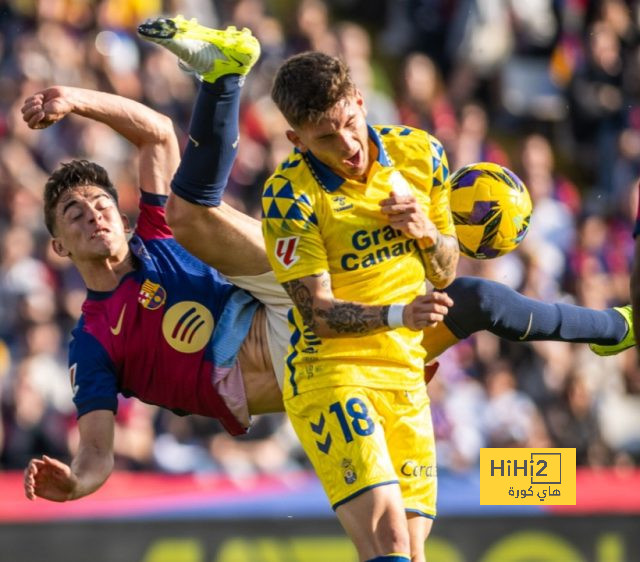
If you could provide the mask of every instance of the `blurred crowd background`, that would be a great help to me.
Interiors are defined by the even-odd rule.
[[[516,252],[485,263],[462,257],[459,271],[501,281],[531,297],[601,308],[627,303],[640,163],[640,0],[155,0],[0,0],[0,470],[23,469],[31,457],[45,453],[67,461],[78,441],[66,362],[67,337],[78,317],[86,289],[71,265],[52,254],[42,218],[41,194],[48,174],[62,161],[81,156],[105,165],[120,191],[123,210],[135,219],[137,203],[136,152],[106,126],[74,116],[48,129],[33,132],[21,121],[19,109],[26,96],[53,83],[94,88],[133,98],[171,116],[183,144],[196,88],[193,77],[180,71],[172,54],[136,39],[135,26],[149,16],[180,13],[211,26],[248,26],[260,40],[264,54],[244,85],[239,153],[227,192],[228,202],[257,217],[262,183],[290,148],[284,134],[285,124],[268,96],[274,71],[285,57],[309,48],[343,56],[368,103],[370,123],[404,123],[429,130],[445,144],[451,169],[485,159],[506,165],[520,175],[530,190],[535,207],[528,237]],[[441,470],[463,471],[477,466],[481,446],[573,447],[580,466],[629,468],[640,462],[640,371],[635,349],[611,358],[595,357],[586,346],[547,342],[511,344],[482,332],[460,343],[440,357],[440,369],[429,386]],[[232,440],[214,421],[194,416],[182,418],[136,401],[123,399],[117,417],[116,448],[118,469],[178,472],[219,471],[237,477],[258,473],[279,474],[308,465],[283,414],[259,417],[248,437]]]

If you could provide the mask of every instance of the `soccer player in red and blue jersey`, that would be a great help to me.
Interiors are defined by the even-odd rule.
[[[88,294],[69,349],[70,376],[78,415],[80,446],[70,466],[48,457],[32,460],[25,472],[25,492],[30,499],[38,496],[59,502],[88,495],[100,487],[112,471],[114,420],[119,392],[182,414],[199,414],[217,418],[232,436],[246,432],[250,414],[283,409],[270,353],[255,353],[254,348],[275,349],[267,339],[268,316],[260,302],[251,294],[227,281],[221,274],[258,275],[269,269],[265,257],[254,250],[243,234],[244,215],[219,202],[234,159],[238,140],[238,113],[240,90],[245,75],[259,56],[259,44],[248,30],[213,31],[178,17],[173,20],[156,20],[139,30],[162,40],[168,36],[198,50],[193,65],[203,79],[194,110],[189,142],[181,162],[172,121],[141,104],[114,95],[76,88],[52,87],[32,95],[23,105],[23,119],[33,128],[45,128],[71,113],[105,123],[136,146],[139,152],[140,212],[135,230],[119,210],[117,192],[103,167],[82,159],[62,164],[50,177],[45,187],[45,222],[53,238],[52,247],[59,256],[71,258],[86,283]],[[173,191],[189,197],[196,185],[199,197],[210,190],[214,205],[230,224],[222,239],[210,237],[210,244],[219,247],[218,271],[189,255],[174,239],[164,214],[170,183]],[[172,212],[180,214],[180,205],[193,205],[178,195]],[[223,256],[236,255],[232,269]]]

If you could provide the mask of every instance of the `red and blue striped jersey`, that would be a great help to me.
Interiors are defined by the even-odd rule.
[[[143,193],[136,230],[129,244],[136,267],[134,271],[124,276],[115,290],[107,292],[89,290],[70,346],[69,361],[74,400],[79,416],[98,409],[117,411],[117,395],[133,396],[145,402],[161,406],[182,415],[197,414],[218,418],[231,434],[245,433],[246,429],[233,416],[215,390],[214,382],[238,367],[237,354],[247,334],[259,303],[253,296],[225,280],[219,272],[192,256],[175,241],[165,220],[164,207],[167,197]]]

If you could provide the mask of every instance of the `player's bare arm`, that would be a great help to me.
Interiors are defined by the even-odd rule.
[[[434,245],[421,249],[426,272],[427,279],[437,288],[443,288],[449,285],[455,278],[459,256],[459,248],[457,239],[452,236],[440,234],[437,239]]]
[[[114,414],[109,410],[95,410],[80,417],[78,424],[80,439],[78,451],[70,466],[46,456],[41,459],[32,459],[25,470],[24,487],[26,497],[32,500],[39,497],[52,501],[62,502],[81,498],[94,492],[101,487],[111,473],[113,464]]]
[[[283,286],[300,312],[306,325],[319,337],[357,337],[389,330],[389,305],[370,305],[337,299],[332,295],[330,275],[326,272],[285,282]],[[411,303],[404,307],[402,321],[403,325],[413,330],[419,330],[442,321],[453,301],[445,294],[436,292],[416,297]]]
[[[390,225],[401,231],[408,237],[418,241],[426,271],[426,278],[437,288],[443,288],[449,285],[455,277],[459,255],[458,241],[455,237],[442,234],[431,220],[427,217],[414,195],[399,195],[392,192],[389,198],[380,202],[380,211],[388,217]]]
[[[37,92],[26,99],[22,108],[23,119],[31,129],[39,129],[47,127],[59,121],[69,114],[74,114],[104,123],[136,146],[139,152],[139,175],[140,187],[146,192],[160,194],[168,194],[170,180],[179,162],[180,153],[172,122],[168,117],[136,101],[116,95],[87,89],[61,86],[54,86]]]

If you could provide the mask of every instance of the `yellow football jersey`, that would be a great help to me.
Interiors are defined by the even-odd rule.
[[[308,152],[304,154],[295,149],[267,181],[262,197],[263,227],[268,257],[280,283],[328,271],[330,275],[335,298],[367,304],[378,305],[411,302],[416,295],[425,293],[425,269],[416,242],[390,226],[378,204],[392,192],[412,191],[441,233],[456,235],[449,206],[448,167],[442,144],[423,130],[401,127],[369,127],[370,142],[375,144],[378,154],[365,183],[343,179]],[[363,337],[319,338],[305,326],[296,308],[290,315],[291,341],[285,369],[285,398],[312,388],[350,384],[382,388],[406,388],[414,384],[422,384],[424,351],[420,344],[423,333],[401,328]]]

